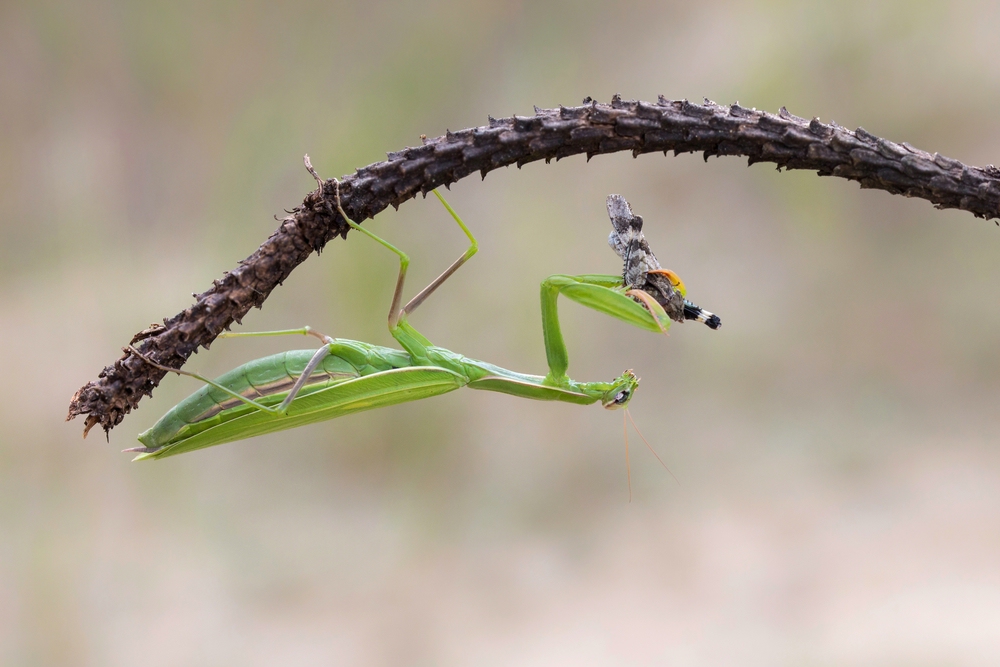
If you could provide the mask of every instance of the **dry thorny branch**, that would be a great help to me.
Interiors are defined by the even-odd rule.
[[[363,167],[339,182],[343,210],[356,221],[367,219],[386,209],[477,172],[483,176],[500,167],[580,154],[591,156],[629,150],[635,155],[656,152],[703,152],[705,159],[713,155],[747,155],[749,164],[769,161],[784,169],[814,169],[822,176],[836,176],[860,182],[860,186],[928,200],[939,208],[959,208],[985,219],[1000,217],[1000,170],[991,165],[980,168],[873,136],[861,128],[852,131],[840,126],[797,117],[782,108],[777,115],[739,106],[720,106],[706,99],[702,105],[659,98],[657,103],[626,101],[616,95],[608,105],[585,99],[582,106],[535,110],[535,116],[489,119],[490,124],[423,140],[423,145],[388,154],[388,160]],[[219,279],[186,310],[135,335],[131,342],[142,354],[166,366],[178,368],[201,346],[207,347],[217,335],[257,306],[307,257],[338,235],[345,237],[349,228],[330,204],[335,189],[332,179],[304,198],[257,251]],[[85,433],[99,423],[108,433],[166,374],[128,352],[73,395],[68,419],[86,413]]]

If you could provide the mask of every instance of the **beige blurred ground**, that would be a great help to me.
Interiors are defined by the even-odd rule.
[[[341,175],[427,136],[590,96],[702,98],[818,116],[979,165],[1000,161],[1000,68],[996,3],[593,2],[279,3],[43,1],[0,3],[0,665],[1000,665],[1000,301],[1000,231],[990,222],[839,181],[721,159],[612,156],[506,170],[456,184],[450,199],[480,236],[482,253],[415,316],[414,323],[438,344],[522,371],[544,371],[536,286],[549,273],[616,272],[618,260],[606,246],[605,194],[621,192],[647,220],[647,233],[660,258],[685,278],[693,298],[725,319],[720,332],[689,324],[659,338],[572,306],[563,307],[574,378],[605,380],[632,366],[644,379],[632,413],[682,483],[678,486],[632,436],[633,501],[629,505],[619,414],[469,391],[140,466],[119,452],[195,385],[173,377],[105,440],[63,420],[70,395],[111,360],[134,332],[179,310],[268,235],[278,214],[314,187],[300,162],[307,151],[323,176]],[[306,262],[245,324],[249,330],[311,324],[331,334],[388,344],[384,318],[394,273],[392,256],[354,236]],[[379,216],[372,227],[411,252],[413,291],[462,251],[462,237],[430,200]],[[223,341],[189,366],[212,374],[294,342]]]

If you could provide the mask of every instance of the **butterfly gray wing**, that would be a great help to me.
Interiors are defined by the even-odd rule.
[[[612,223],[613,229],[609,236],[609,244],[624,262],[623,273],[624,284],[629,287],[639,287],[646,283],[647,273],[652,270],[661,269],[660,265],[644,237],[642,230],[643,221],[641,217],[633,214],[627,201],[620,195],[612,194],[607,197],[607,210]]]

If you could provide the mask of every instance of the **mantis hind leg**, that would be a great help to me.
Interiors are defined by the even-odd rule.
[[[219,334],[217,338],[257,337],[265,337],[289,335],[310,335],[318,338],[325,343],[328,343],[331,339],[327,336],[315,330],[308,325],[298,329],[277,330],[258,332],[237,332],[225,331]]]
[[[333,339],[313,329],[308,325],[299,329],[281,330],[258,332],[224,332],[218,336],[222,338],[251,337],[260,337],[290,335],[311,335],[320,339],[325,344],[317,350],[281,403],[276,408],[269,408],[231,391],[213,382],[198,376],[194,376],[241,399],[246,403],[273,414],[285,416],[291,403],[298,395],[307,382],[309,378],[326,356],[330,354],[329,344],[333,343]]]
[[[141,359],[146,363],[161,370],[194,378],[239,400],[264,412],[275,415],[284,414],[285,410],[282,406],[270,407],[246,397],[236,391],[200,374],[163,365],[154,361],[133,347],[129,346],[122,350],[132,354]],[[327,351],[326,345],[319,351]],[[303,377],[307,377],[304,372]]]
[[[127,350],[147,363],[167,372],[172,372],[197,379],[239,400],[264,412],[278,416],[285,415],[290,405],[303,388],[314,371],[330,352],[329,346],[333,340],[308,326],[297,329],[256,332],[223,332],[217,337],[222,338],[279,336],[286,335],[312,335],[323,341],[324,345],[317,350],[281,403],[275,407],[266,406],[206,377],[196,373],[162,365],[150,359],[130,345]]]

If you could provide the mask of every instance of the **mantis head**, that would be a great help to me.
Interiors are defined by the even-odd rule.
[[[613,382],[611,388],[602,396],[601,401],[604,408],[609,409],[617,409],[626,407],[639,383],[639,379],[630,368]]]

